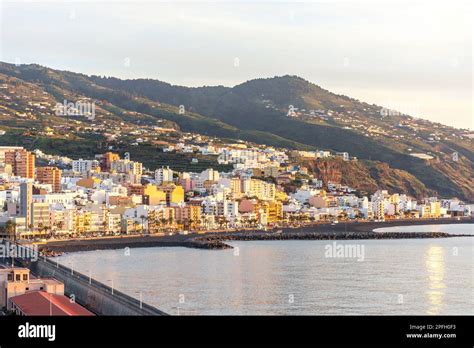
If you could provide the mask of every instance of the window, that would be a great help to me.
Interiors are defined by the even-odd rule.
[[[8,281],[13,281],[13,274],[8,274]]]
[[[15,281],[21,281],[21,275],[19,274],[15,274]]]
[[[28,275],[27,274],[23,274],[23,281],[27,281],[28,279]]]

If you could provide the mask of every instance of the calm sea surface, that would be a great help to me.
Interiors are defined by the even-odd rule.
[[[474,237],[454,237],[445,239],[382,240],[350,241],[315,241],[266,241],[232,242],[234,250],[203,250],[178,247],[129,249],[129,255],[123,250],[106,250],[70,253],[58,258],[59,262],[83,273],[124,292],[171,314],[187,315],[192,314],[212,314],[327,315],[332,314],[361,315],[380,314],[384,315],[407,314],[474,314]],[[381,231],[440,231],[452,233],[473,234],[474,225],[462,224],[392,228]]]

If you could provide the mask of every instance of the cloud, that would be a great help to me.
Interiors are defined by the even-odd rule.
[[[425,117],[445,118],[447,122],[460,126],[470,123],[472,113],[467,112],[472,101],[472,6],[466,1],[442,2],[408,1],[396,4],[386,1],[338,1],[334,2],[312,1],[293,3],[274,1],[192,1],[180,2],[118,1],[112,5],[110,1],[48,2],[6,2],[2,5],[1,60],[12,61],[19,57],[23,63],[38,63],[53,67],[92,74],[111,75],[126,78],[149,77],[185,85],[237,84],[252,78],[287,74],[297,74],[325,87],[351,95],[361,93],[365,101],[375,102],[379,94],[392,94],[394,98],[409,98],[419,90],[419,103],[429,106],[431,113]],[[446,116],[446,109],[440,104],[433,108],[433,103],[443,103],[439,96],[450,94],[451,106],[458,102],[463,121],[458,121]],[[237,69],[233,63],[236,56],[241,61]],[[124,59],[130,59],[130,67],[123,65]]]

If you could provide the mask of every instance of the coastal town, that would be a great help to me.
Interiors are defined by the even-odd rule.
[[[0,1],[0,295],[0,347],[71,346],[229,345],[240,344],[307,346],[427,345],[472,346],[474,305],[474,119],[472,115],[472,5],[464,0],[437,3],[387,1],[18,1]]]
[[[383,221],[401,219],[436,219],[471,216],[471,205],[454,198],[426,197],[420,201],[406,194],[381,190],[365,195],[350,187],[336,182],[325,182],[311,174],[306,167],[292,160],[296,157],[314,158],[339,158],[344,161],[358,161],[347,152],[335,153],[328,151],[302,151],[279,149],[268,146],[252,146],[246,143],[210,144],[203,146],[190,145],[184,140],[164,148],[162,152],[187,152],[215,156],[218,163],[232,169],[225,172],[210,168],[200,171],[178,171],[167,165],[152,171],[132,158],[129,153],[120,154],[110,151],[98,154],[91,158],[75,159],[47,154],[39,150],[30,151],[18,146],[0,146],[0,202],[3,209],[0,215],[1,235],[16,240],[40,241],[77,238],[128,235],[163,235],[248,230],[264,230],[308,226],[321,223],[334,224],[351,221]]]

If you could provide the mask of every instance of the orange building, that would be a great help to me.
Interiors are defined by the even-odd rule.
[[[59,168],[53,167],[38,167],[36,170],[36,180],[43,184],[50,184],[54,193],[60,192],[61,188],[61,182],[62,172]]]
[[[5,163],[11,165],[14,175],[19,176],[24,178],[35,179],[35,155],[30,152],[23,149],[16,149],[14,150],[5,152]]]
[[[134,195],[138,195],[142,196],[144,193],[144,186],[140,184],[131,184],[127,186],[127,192],[129,196]]]
[[[120,155],[112,152],[107,152],[103,154],[100,162],[101,162],[100,166],[102,171],[108,172],[111,170],[111,166],[112,162],[119,160],[120,160]]]

